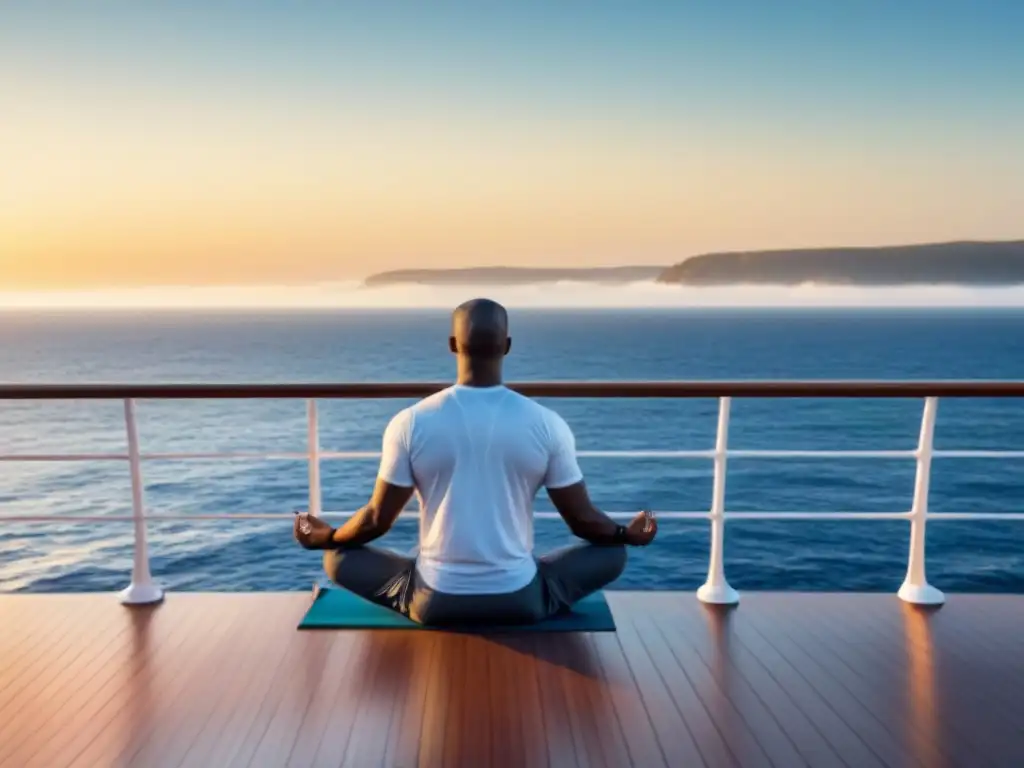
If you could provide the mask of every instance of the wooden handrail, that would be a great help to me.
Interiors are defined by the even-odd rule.
[[[1024,397],[1024,381],[966,380],[905,380],[895,381],[873,380],[733,380],[729,381],[545,381],[509,383],[510,388],[532,397],[575,398],[706,398],[727,396],[742,398],[912,398],[929,397]],[[450,385],[446,382],[384,382],[374,383],[198,384],[0,384],[0,400],[189,399],[281,399],[304,398],[347,399],[385,399],[426,397]]]

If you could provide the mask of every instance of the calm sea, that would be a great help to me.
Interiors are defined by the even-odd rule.
[[[1024,379],[1024,312],[964,310],[950,311],[524,311],[515,313],[511,379],[950,378]],[[11,314],[0,317],[0,379],[9,382],[249,382],[445,380],[453,371],[446,349],[447,317],[441,311],[292,314]],[[172,590],[306,589],[318,572],[318,559],[292,543],[290,511],[306,506],[306,467],[301,462],[149,462],[145,468],[148,504],[157,513],[280,512],[279,520],[162,523],[150,526],[154,576]],[[896,590],[904,576],[909,527],[903,522],[841,522],[736,521],[727,525],[727,576],[738,589]],[[728,467],[727,507],[733,511],[905,511],[910,503],[915,468],[909,460],[734,459]],[[920,401],[740,400],[732,408],[731,448],[911,449],[917,441]],[[128,583],[132,534],[128,524],[5,524],[0,525],[0,591],[81,591],[118,589]],[[302,451],[305,438],[305,404],[297,401],[142,402],[138,407],[144,452]],[[551,402],[575,428],[580,449],[706,449],[713,445],[717,405],[712,401],[566,401]],[[120,462],[0,464],[0,505],[4,514],[118,515],[131,513],[128,468]],[[930,581],[947,590],[1024,591],[1024,523],[937,522],[929,527],[928,562]],[[121,404],[101,403],[0,403],[0,453],[124,452]],[[712,493],[709,461],[602,459],[583,462],[593,495],[607,509],[706,510]],[[940,460],[933,469],[932,508],[939,512],[1024,512],[1024,460]],[[646,589],[696,589],[706,573],[708,534],[705,523],[665,522],[655,546],[634,553],[619,587]],[[1024,450],[1024,401],[946,400],[940,402],[936,441],[939,448]],[[383,425],[405,401],[329,402],[320,406],[324,449],[377,450]],[[350,511],[365,502],[376,472],[373,461],[324,462],[324,508]],[[557,546],[570,540],[559,520],[538,523],[539,547]],[[415,540],[412,513],[384,541],[404,550]]]

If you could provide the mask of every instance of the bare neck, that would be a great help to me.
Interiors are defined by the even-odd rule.
[[[458,369],[457,384],[468,387],[482,388],[499,386],[503,384],[502,365],[500,360],[477,360],[460,357],[458,361]]]

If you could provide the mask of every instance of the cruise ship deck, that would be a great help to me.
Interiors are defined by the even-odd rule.
[[[124,400],[126,451],[121,454],[0,454],[0,462],[124,461],[132,482],[131,515],[0,515],[0,522],[133,525],[134,559],[130,582],[118,600],[111,594],[16,594],[0,596],[0,766],[145,766],[541,766],[706,766],[791,768],[795,766],[1020,768],[1024,761],[1024,595],[943,594],[926,580],[926,523],[947,520],[1024,521],[1024,512],[934,512],[929,509],[929,481],[933,459],[1023,459],[1024,450],[936,450],[933,441],[938,398],[1024,397],[1024,382],[541,382],[514,386],[532,396],[591,398],[718,398],[719,414],[715,446],[706,450],[603,451],[589,455],[711,460],[714,487],[708,510],[657,512],[663,520],[706,519],[711,530],[707,582],[696,592],[608,592],[616,633],[481,635],[401,630],[299,631],[296,626],[311,602],[309,593],[165,593],[150,573],[146,532],[148,520],[291,518],[285,511],[206,515],[155,513],[146,506],[143,467],[146,462],[267,459],[308,462],[310,513],[340,516],[321,507],[321,461],[374,458],[374,454],[322,450],[316,400],[330,398],[412,398],[435,392],[439,384],[185,385],[0,385],[0,400]],[[891,593],[736,593],[726,578],[723,550],[727,518],[791,520],[902,520],[911,528],[905,582]],[[728,447],[730,404],[733,397],[899,397],[924,399],[919,442],[915,450],[735,450]],[[728,457],[913,460],[917,469],[910,509],[885,512],[730,512],[724,503]],[[295,454],[144,453],[134,420],[136,399],[299,398],[307,400],[308,450]]]
[[[912,606],[885,594],[747,593],[737,609],[705,606],[686,592],[609,592],[616,633],[483,636],[411,631],[296,631],[311,597],[300,593],[176,593],[155,607],[125,607],[105,595],[7,595],[0,600],[0,765],[11,766],[506,766],[850,766],[970,766],[1024,766],[1024,596],[953,595],[940,610]]]

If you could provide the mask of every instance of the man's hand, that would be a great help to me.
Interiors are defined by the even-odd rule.
[[[655,538],[657,531],[657,521],[653,515],[646,511],[640,511],[633,519],[626,528],[626,537],[628,545],[637,546],[646,546]]]
[[[625,528],[624,541],[619,531],[622,527],[614,520],[596,508],[590,499],[585,483],[581,481],[573,485],[560,488],[548,488],[548,494],[556,509],[565,521],[573,534],[586,541],[599,545],[624,543],[631,546],[645,546],[653,540],[657,531],[657,523],[650,511],[641,511]]]
[[[296,514],[294,526],[294,535],[299,544],[307,549],[329,549],[333,544],[334,529],[324,521],[315,516],[305,513]]]

